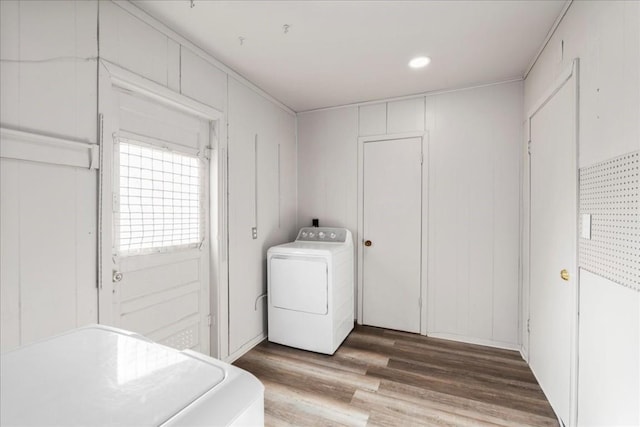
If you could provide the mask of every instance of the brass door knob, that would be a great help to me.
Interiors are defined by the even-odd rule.
[[[569,273],[566,269],[562,269],[560,273],[560,276],[563,280],[568,281],[570,277]]]
[[[364,243],[364,245],[368,247],[372,245],[372,242],[370,240],[366,240]]]

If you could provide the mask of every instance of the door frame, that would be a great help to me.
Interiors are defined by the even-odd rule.
[[[127,91],[208,121],[210,130],[209,141],[210,147],[206,156],[209,160],[209,181],[206,189],[209,193],[209,208],[206,231],[209,242],[209,265],[207,283],[209,290],[209,309],[211,318],[209,331],[210,353],[215,357],[225,350],[220,347],[226,340],[222,338],[227,331],[227,293],[228,275],[226,265],[226,255],[228,251],[226,197],[227,178],[226,173],[226,140],[223,123],[224,113],[174,91],[105,60],[100,58],[98,70],[98,138],[99,142],[98,215],[98,323],[103,324],[113,324],[113,286],[111,269],[114,222],[112,193],[114,189],[113,171],[114,165],[114,137],[119,130],[117,107],[113,98],[116,89]]]
[[[579,212],[579,160],[580,122],[580,87],[579,58],[575,58],[559,75],[551,86],[543,94],[528,112],[526,122],[526,133],[527,137],[525,151],[526,155],[525,162],[527,183],[525,185],[527,208],[524,212],[527,216],[523,233],[524,238],[521,252],[525,251],[524,244],[526,240],[526,254],[521,257],[526,263],[525,269],[527,273],[523,277],[522,295],[527,297],[527,301],[521,300],[523,331],[522,354],[525,360],[529,363],[530,341],[529,321],[531,310],[531,300],[530,296],[531,286],[531,192],[532,185],[531,178],[531,123],[534,116],[568,83],[575,85],[575,111],[574,121],[575,131],[574,148],[576,196],[576,203],[574,214],[576,227],[575,234],[575,244],[576,252],[571,266],[575,280],[575,285],[572,297],[571,315],[570,370],[570,394],[569,398],[570,412],[570,419],[565,421],[570,425],[576,425],[577,417],[578,361],[579,292],[580,280],[578,268]],[[569,83],[573,77],[573,82]]]
[[[421,203],[422,207],[421,224],[421,277],[420,284],[421,288],[420,327],[420,334],[427,336],[427,324],[428,250],[428,206],[429,171],[428,164],[429,159],[428,146],[429,132],[408,132],[402,133],[358,137],[357,194],[358,199],[357,204],[357,232],[355,238],[357,269],[357,283],[356,290],[357,314],[356,319],[358,324],[363,324],[363,261],[364,255],[362,248],[364,240],[364,143],[414,138],[420,138],[423,158],[421,170],[422,174],[421,191]]]

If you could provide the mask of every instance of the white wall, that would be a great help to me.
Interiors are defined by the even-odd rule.
[[[0,6],[0,79],[0,124],[4,127],[41,135],[58,136],[59,140],[42,145],[42,138],[35,138],[35,143],[3,136],[0,186],[0,255],[1,351],[78,326],[97,321],[96,261],[97,255],[97,178],[95,170],[74,165],[78,151],[67,149],[66,140],[96,144],[97,71],[97,2],[1,1]],[[10,153],[6,150],[10,143],[15,149]],[[34,156],[34,150],[47,154]]]
[[[529,110],[553,83],[558,74],[568,66],[575,57],[580,58],[579,168],[586,167],[632,151],[640,150],[640,3],[611,1],[574,1],[525,81],[525,111]],[[578,372],[578,425],[640,425],[640,293],[588,272],[580,270],[580,299]],[[528,303],[523,301],[523,318],[526,319]],[[525,281],[524,295],[529,287]],[[528,259],[525,250],[523,260]],[[523,189],[529,184],[525,180]]]
[[[295,238],[296,211],[295,158],[295,117],[282,110],[236,80],[230,77],[229,86],[228,132],[229,137],[229,354],[233,359],[266,337],[267,297],[266,253],[269,247]],[[252,227],[257,227],[257,239],[252,239]]]
[[[319,218],[321,225],[347,227],[357,236],[357,136],[388,135],[409,132],[428,132],[428,178],[425,182],[429,189],[428,227],[429,231],[429,284],[428,334],[461,340],[512,348],[518,346],[518,282],[519,142],[521,138],[522,84],[518,82],[428,96],[299,114],[298,122],[298,172],[299,227],[310,224],[311,218]]]
[[[0,107],[2,125],[61,136],[96,143],[96,98],[97,94],[96,71],[97,42],[96,35],[96,22],[97,6],[95,2],[2,1],[0,5],[1,26],[0,53],[2,60],[0,71],[2,93]]]
[[[357,159],[358,107],[349,107],[298,115],[298,222],[297,227],[310,226],[313,218],[318,218],[321,226],[349,228],[355,234],[357,227]]]
[[[430,130],[429,163],[429,322],[428,329],[430,334],[513,348],[519,344],[518,324],[519,172],[518,162],[521,136],[522,98],[522,84],[517,82],[427,97],[427,125]]]
[[[640,346],[640,315],[638,295],[633,295],[633,291],[585,270],[580,270],[580,316],[578,420],[579,425],[587,426],[618,425],[638,425],[639,416]]]

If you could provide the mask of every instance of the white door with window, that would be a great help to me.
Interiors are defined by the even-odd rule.
[[[572,403],[572,357],[576,311],[577,263],[577,230],[576,102],[575,74],[530,117],[530,187],[530,229],[529,364],[553,408],[566,425],[574,425]]]
[[[418,333],[421,325],[421,271],[422,249],[422,137],[365,142],[363,149],[363,208],[362,247],[362,322],[368,325]]]
[[[103,251],[109,250],[110,262],[104,255],[102,268],[111,270],[102,274],[103,282],[100,291],[100,322],[137,332],[157,342],[179,349],[192,349],[206,354],[210,354],[209,247],[209,169],[208,150],[211,145],[211,121],[172,107],[168,103],[112,88],[107,127],[110,140],[104,146],[103,158],[111,155],[112,182],[104,187],[111,187],[111,200],[104,194],[102,202],[110,206],[111,217],[103,221],[103,239],[109,239],[110,243],[101,245]]]

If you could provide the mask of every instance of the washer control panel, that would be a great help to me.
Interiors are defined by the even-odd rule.
[[[296,241],[309,241],[318,242],[322,241],[327,242],[335,242],[342,243],[346,241],[347,230],[343,228],[317,227],[305,227],[300,230],[296,239]]]

